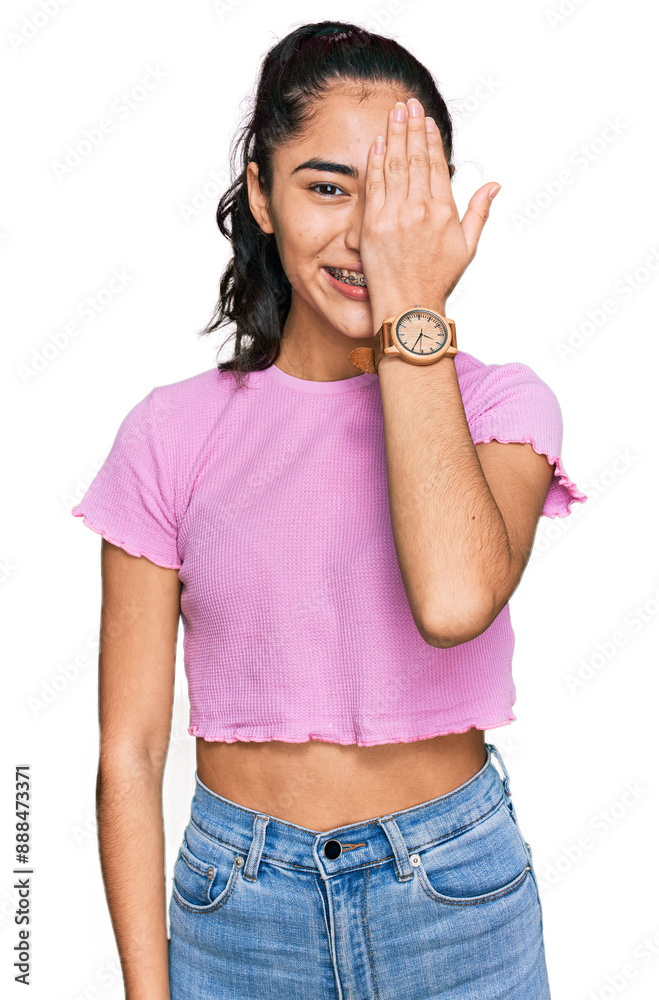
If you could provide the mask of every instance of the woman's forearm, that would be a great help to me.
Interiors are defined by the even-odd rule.
[[[100,761],[97,784],[97,807],[98,835],[103,879],[123,973],[126,1000],[170,1000],[168,966],[162,799],[162,771],[133,755],[125,754]]]
[[[422,634],[430,644],[453,645],[478,635],[492,607],[492,579],[506,578],[510,570],[510,551],[505,523],[490,490],[472,440],[463,405],[455,365],[451,356],[425,367],[412,365],[399,358],[384,356],[378,367],[382,399],[391,521],[397,555],[410,606]]]

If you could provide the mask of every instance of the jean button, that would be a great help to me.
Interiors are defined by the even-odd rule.
[[[334,839],[329,839],[324,846],[324,852],[326,857],[331,860],[337,859],[342,854],[342,848],[341,843]]]

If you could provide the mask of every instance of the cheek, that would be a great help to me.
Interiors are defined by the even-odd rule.
[[[278,252],[285,272],[292,286],[306,298],[305,287],[310,289],[318,282],[320,265],[327,262],[328,248],[336,245],[337,233],[340,229],[336,215],[328,211],[326,206],[314,204],[311,200],[303,197],[291,196],[278,201],[276,215],[273,219],[276,235]]]
[[[321,227],[321,219],[317,225],[307,216],[303,219],[295,219],[289,218],[282,230],[278,246],[281,260],[290,281],[293,274],[303,278],[309,278],[317,271],[323,258],[323,248],[329,244]]]

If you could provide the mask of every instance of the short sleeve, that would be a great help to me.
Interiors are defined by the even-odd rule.
[[[164,568],[180,568],[182,564],[177,551],[177,522],[174,510],[172,482],[158,439],[157,422],[153,419],[153,390],[130,410],[120,425],[109,454],[79,503],[70,510],[73,516],[82,518],[87,526],[132,555],[145,557]]]
[[[471,395],[467,419],[474,444],[495,439],[502,443],[530,443],[537,453],[546,455],[550,464],[556,467],[541,514],[550,518],[563,517],[570,513],[570,505],[574,502],[584,503],[588,498],[568,476],[560,457],[563,437],[563,421],[558,399],[550,387],[528,365],[514,362],[509,364],[487,366],[484,375]]]

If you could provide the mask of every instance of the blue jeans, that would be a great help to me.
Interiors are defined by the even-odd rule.
[[[449,793],[395,813],[320,832],[247,809],[209,790],[196,775],[191,814],[174,868],[170,906],[169,968],[171,1000],[497,1000],[550,1000],[544,948],[542,910],[530,847],[520,831],[509,790],[509,775],[495,745],[486,743],[487,761],[475,775]],[[492,762],[493,754],[500,762],[503,778]]]

